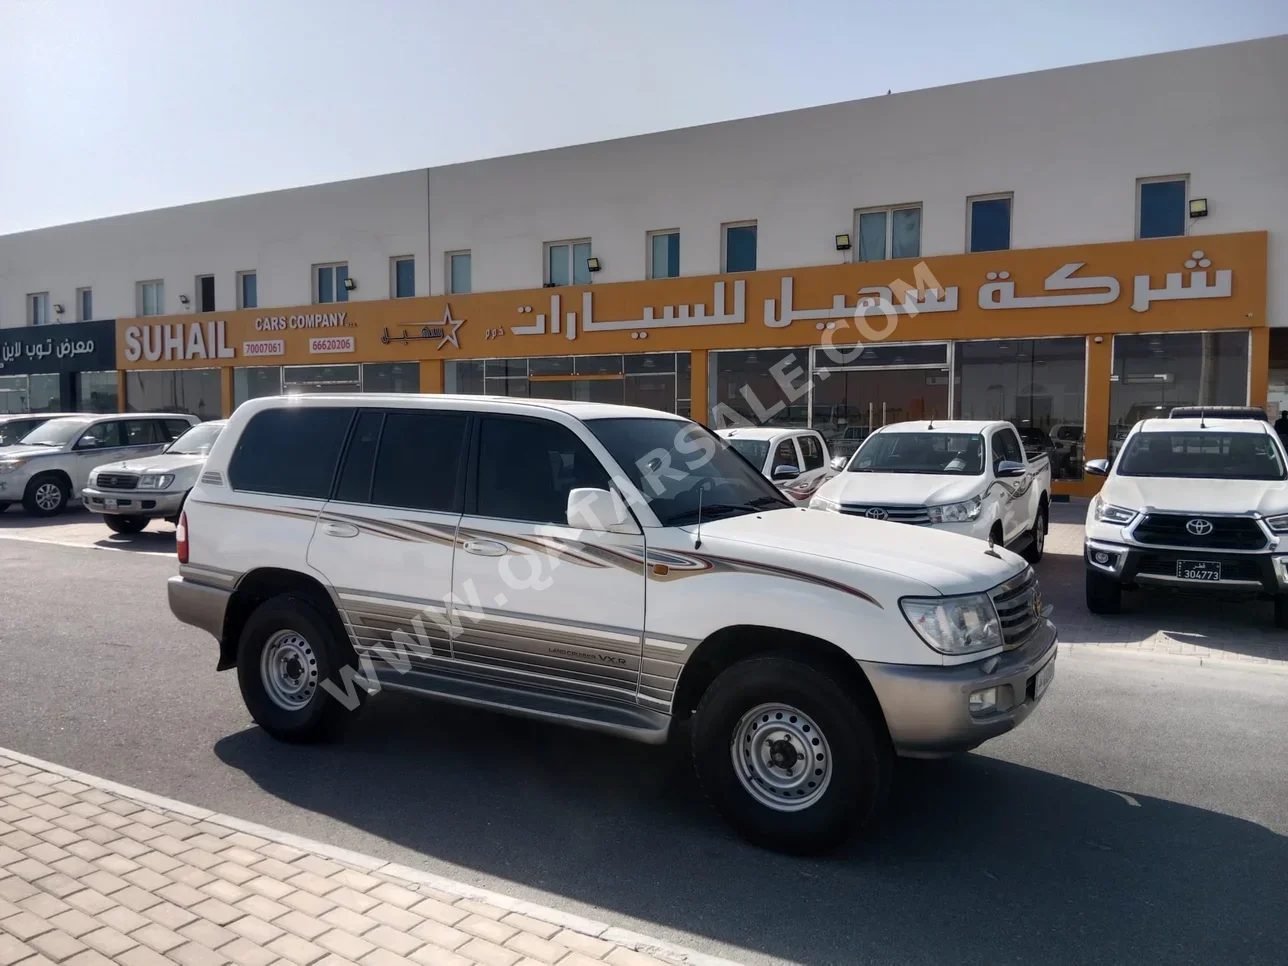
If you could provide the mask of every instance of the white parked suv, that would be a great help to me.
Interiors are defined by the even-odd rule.
[[[869,435],[841,473],[820,486],[809,506],[841,514],[939,528],[1004,545],[1024,555],[1031,563],[1041,561],[1050,520],[1051,468],[1047,456],[1027,457],[1014,425],[1000,421],[921,421],[888,424]]]
[[[1107,477],[1098,495],[1090,501],[1085,527],[1086,603],[1093,613],[1117,613],[1124,588],[1166,588],[1193,591],[1231,591],[1274,598],[1277,626],[1288,627],[1288,476],[1283,446],[1269,423],[1255,419],[1151,418],[1134,425],[1112,467],[1106,459],[1087,462],[1087,473]]]
[[[173,614],[217,637],[220,669],[236,668],[246,706],[263,729],[284,741],[309,741],[334,733],[375,690],[389,688],[661,744],[687,718],[698,776],[714,805],[741,834],[771,847],[805,851],[826,848],[866,821],[887,792],[893,755],[940,756],[969,749],[1016,726],[1035,708],[1054,673],[1056,629],[1041,616],[1036,577],[1022,558],[963,537],[798,509],[713,433],[692,421],[640,408],[557,401],[393,395],[262,397],[239,406],[217,441],[182,515],[176,538],[181,571],[167,586]]]
[[[79,415],[50,420],[26,435],[19,445],[0,450],[0,509],[20,500],[26,511],[35,516],[51,516],[63,511],[71,500],[79,498],[92,470],[105,463],[157,453],[199,420],[189,414],[151,413],[147,414]]]
[[[733,427],[716,430],[718,434],[772,482],[795,504],[805,506],[819,486],[834,473],[825,441],[817,431],[806,429],[787,429],[767,427]]]
[[[100,466],[91,472],[82,496],[86,509],[102,514],[107,527],[118,533],[129,534],[141,532],[151,519],[166,519],[176,523],[186,496],[197,480],[209,452],[226,423],[223,419],[196,424],[157,455],[134,458]]]

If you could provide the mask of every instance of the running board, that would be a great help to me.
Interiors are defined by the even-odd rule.
[[[672,716],[647,709],[589,697],[496,683],[471,676],[421,669],[402,671],[387,667],[377,667],[375,676],[381,689],[411,693],[454,703],[601,732],[647,744],[664,744],[668,738]]]

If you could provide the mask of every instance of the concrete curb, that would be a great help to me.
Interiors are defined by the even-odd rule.
[[[734,961],[713,956],[605,923],[443,877],[379,858],[277,830],[262,825],[154,794],[60,765],[0,746],[0,756],[52,773],[147,807],[238,831],[324,857],[361,870],[403,880],[412,888],[423,885],[460,897],[486,902],[503,909],[686,966],[741,966]]]
[[[1240,670],[1250,672],[1288,675],[1288,662],[1248,657],[1234,658],[1214,658],[1209,656],[1177,654],[1110,643],[1075,643],[1062,641],[1058,645],[1059,653],[1072,656],[1079,653],[1112,654],[1134,659],[1140,659],[1216,669]]]

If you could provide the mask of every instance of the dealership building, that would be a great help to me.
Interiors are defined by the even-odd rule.
[[[454,392],[626,402],[724,424],[732,419],[819,429],[842,453],[885,422],[924,417],[1008,418],[1049,447],[1063,494],[1091,493],[1083,461],[1110,454],[1131,423],[1179,404],[1288,406],[1288,159],[1288,38],[1280,37],[993,79],[599,143],[145,212],[0,237],[0,411],[181,409],[215,419],[249,398],[283,392],[362,391]]]

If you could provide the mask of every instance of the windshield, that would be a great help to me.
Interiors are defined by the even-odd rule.
[[[754,512],[792,507],[789,501],[725,441],[695,422],[672,419],[628,418],[587,419],[586,424],[622,468],[635,488],[641,493],[663,526],[681,526],[698,522],[700,503],[702,521]]]
[[[900,433],[878,433],[870,437],[858,451],[847,467],[847,472],[872,472],[976,476],[984,472],[984,445],[982,436],[976,434]]]
[[[207,422],[196,426],[186,432],[177,439],[166,452],[171,454],[184,455],[207,455],[225,425],[223,422]]]
[[[763,467],[769,448],[769,441],[743,438],[730,438],[725,440],[731,447],[756,467]]]
[[[1269,436],[1261,433],[1181,432],[1142,432],[1136,434],[1126,445],[1115,469],[1116,474],[1121,476],[1195,478],[1210,479],[1285,480],[1285,470],[1280,452]]]
[[[70,417],[50,420],[28,433],[21,441],[22,445],[62,446],[67,444],[78,437],[91,421],[87,419]]]

